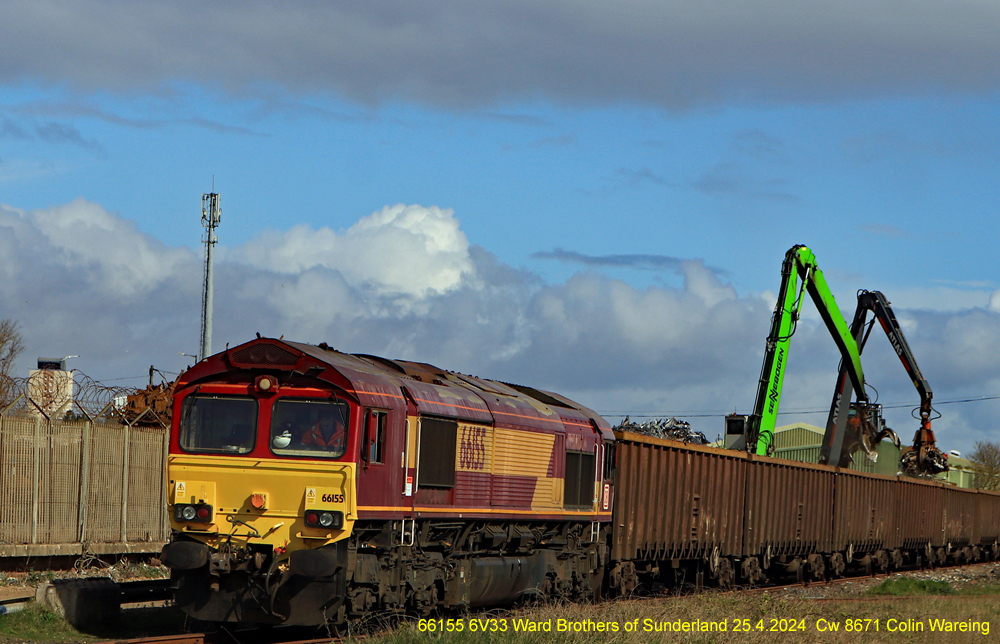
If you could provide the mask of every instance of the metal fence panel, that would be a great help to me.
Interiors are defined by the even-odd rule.
[[[41,425],[40,464],[40,482],[38,502],[38,520],[37,543],[73,543],[78,540],[79,506],[78,494],[80,471],[80,459],[82,427],[85,423],[78,422],[55,422]]]
[[[167,430],[161,427],[127,426],[113,419],[83,420],[50,420],[23,407],[0,415],[0,556],[29,556],[90,551],[104,553],[156,550],[167,538],[169,531],[165,508],[165,445]]]
[[[164,430],[159,428],[131,427],[129,447],[130,453],[128,475],[128,496],[126,526],[127,541],[163,541],[167,539],[165,508],[160,501],[166,474],[163,459]]]
[[[0,520],[0,543],[32,543],[34,504],[36,497],[34,492],[35,468],[35,441],[36,423],[34,419],[18,417],[0,417],[3,436],[0,445]]]
[[[90,473],[89,478],[88,518],[87,531],[81,538],[82,542],[106,543],[120,541],[122,537],[123,481],[123,467],[126,450],[125,436],[127,427],[119,424],[95,422],[91,431],[90,459],[87,465]]]

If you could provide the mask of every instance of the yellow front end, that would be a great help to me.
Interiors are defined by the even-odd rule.
[[[349,537],[356,517],[355,463],[319,463],[315,461],[271,460],[193,455],[171,455],[168,460],[168,500],[172,530],[196,539],[213,547],[231,535],[233,544],[268,544],[280,552],[319,547]],[[305,517],[308,510],[341,512],[344,524],[338,529],[307,526]],[[173,510],[177,504],[207,505],[213,508],[208,522],[178,520]]]
[[[341,618],[347,588],[348,540],[356,520],[356,467],[353,463],[305,461],[173,454],[168,459],[168,499],[173,537],[162,553],[163,563],[170,568],[175,604],[190,616],[204,621],[315,625]],[[320,517],[329,518],[328,524],[317,524]]]

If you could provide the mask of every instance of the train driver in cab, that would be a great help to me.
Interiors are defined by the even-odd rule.
[[[342,418],[336,409],[321,413],[319,420],[302,435],[301,444],[322,448],[335,453],[343,453],[346,447],[347,433]]]

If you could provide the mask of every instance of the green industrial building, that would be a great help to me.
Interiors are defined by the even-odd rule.
[[[804,423],[797,423],[776,428],[774,441],[775,449],[774,457],[809,463],[818,463],[820,454],[824,430],[816,426]],[[872,473],[894,476],[900,472],[898,467],[901,450],[888,441],[882,441],[877,448],[877,462],[872,462],[862,450],[855,453],[851,469]],[[974,487],[975,473],[970,460],[951,454],[949,458],[950,470],[935,477],[964,488]]]

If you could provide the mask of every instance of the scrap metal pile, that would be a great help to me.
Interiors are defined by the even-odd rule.
[[[659,438],[673,440],[696,445],[707,445],[709,442],[703,433],[691,429],[690,423],[673,417],[665,419],[661,418],[637,423],[631,420],[627,415],[621,423],[613,428],[614,431],[629,432]]]
[[[19,378],[0,376],[0,413],[25,413],[31,415],[41,414],[48,418],[63,420],[78,420],[108,415],[116,417],[127,424],[154,425],[170,425],[173,384],[152,385],[143,390],[132,387],[110,386],[95,380],[80,371],[75,370],[71,372],[55,371],[37,371],[35,377]],[[58,384],[59,378],[66,378],[67,382]]]

